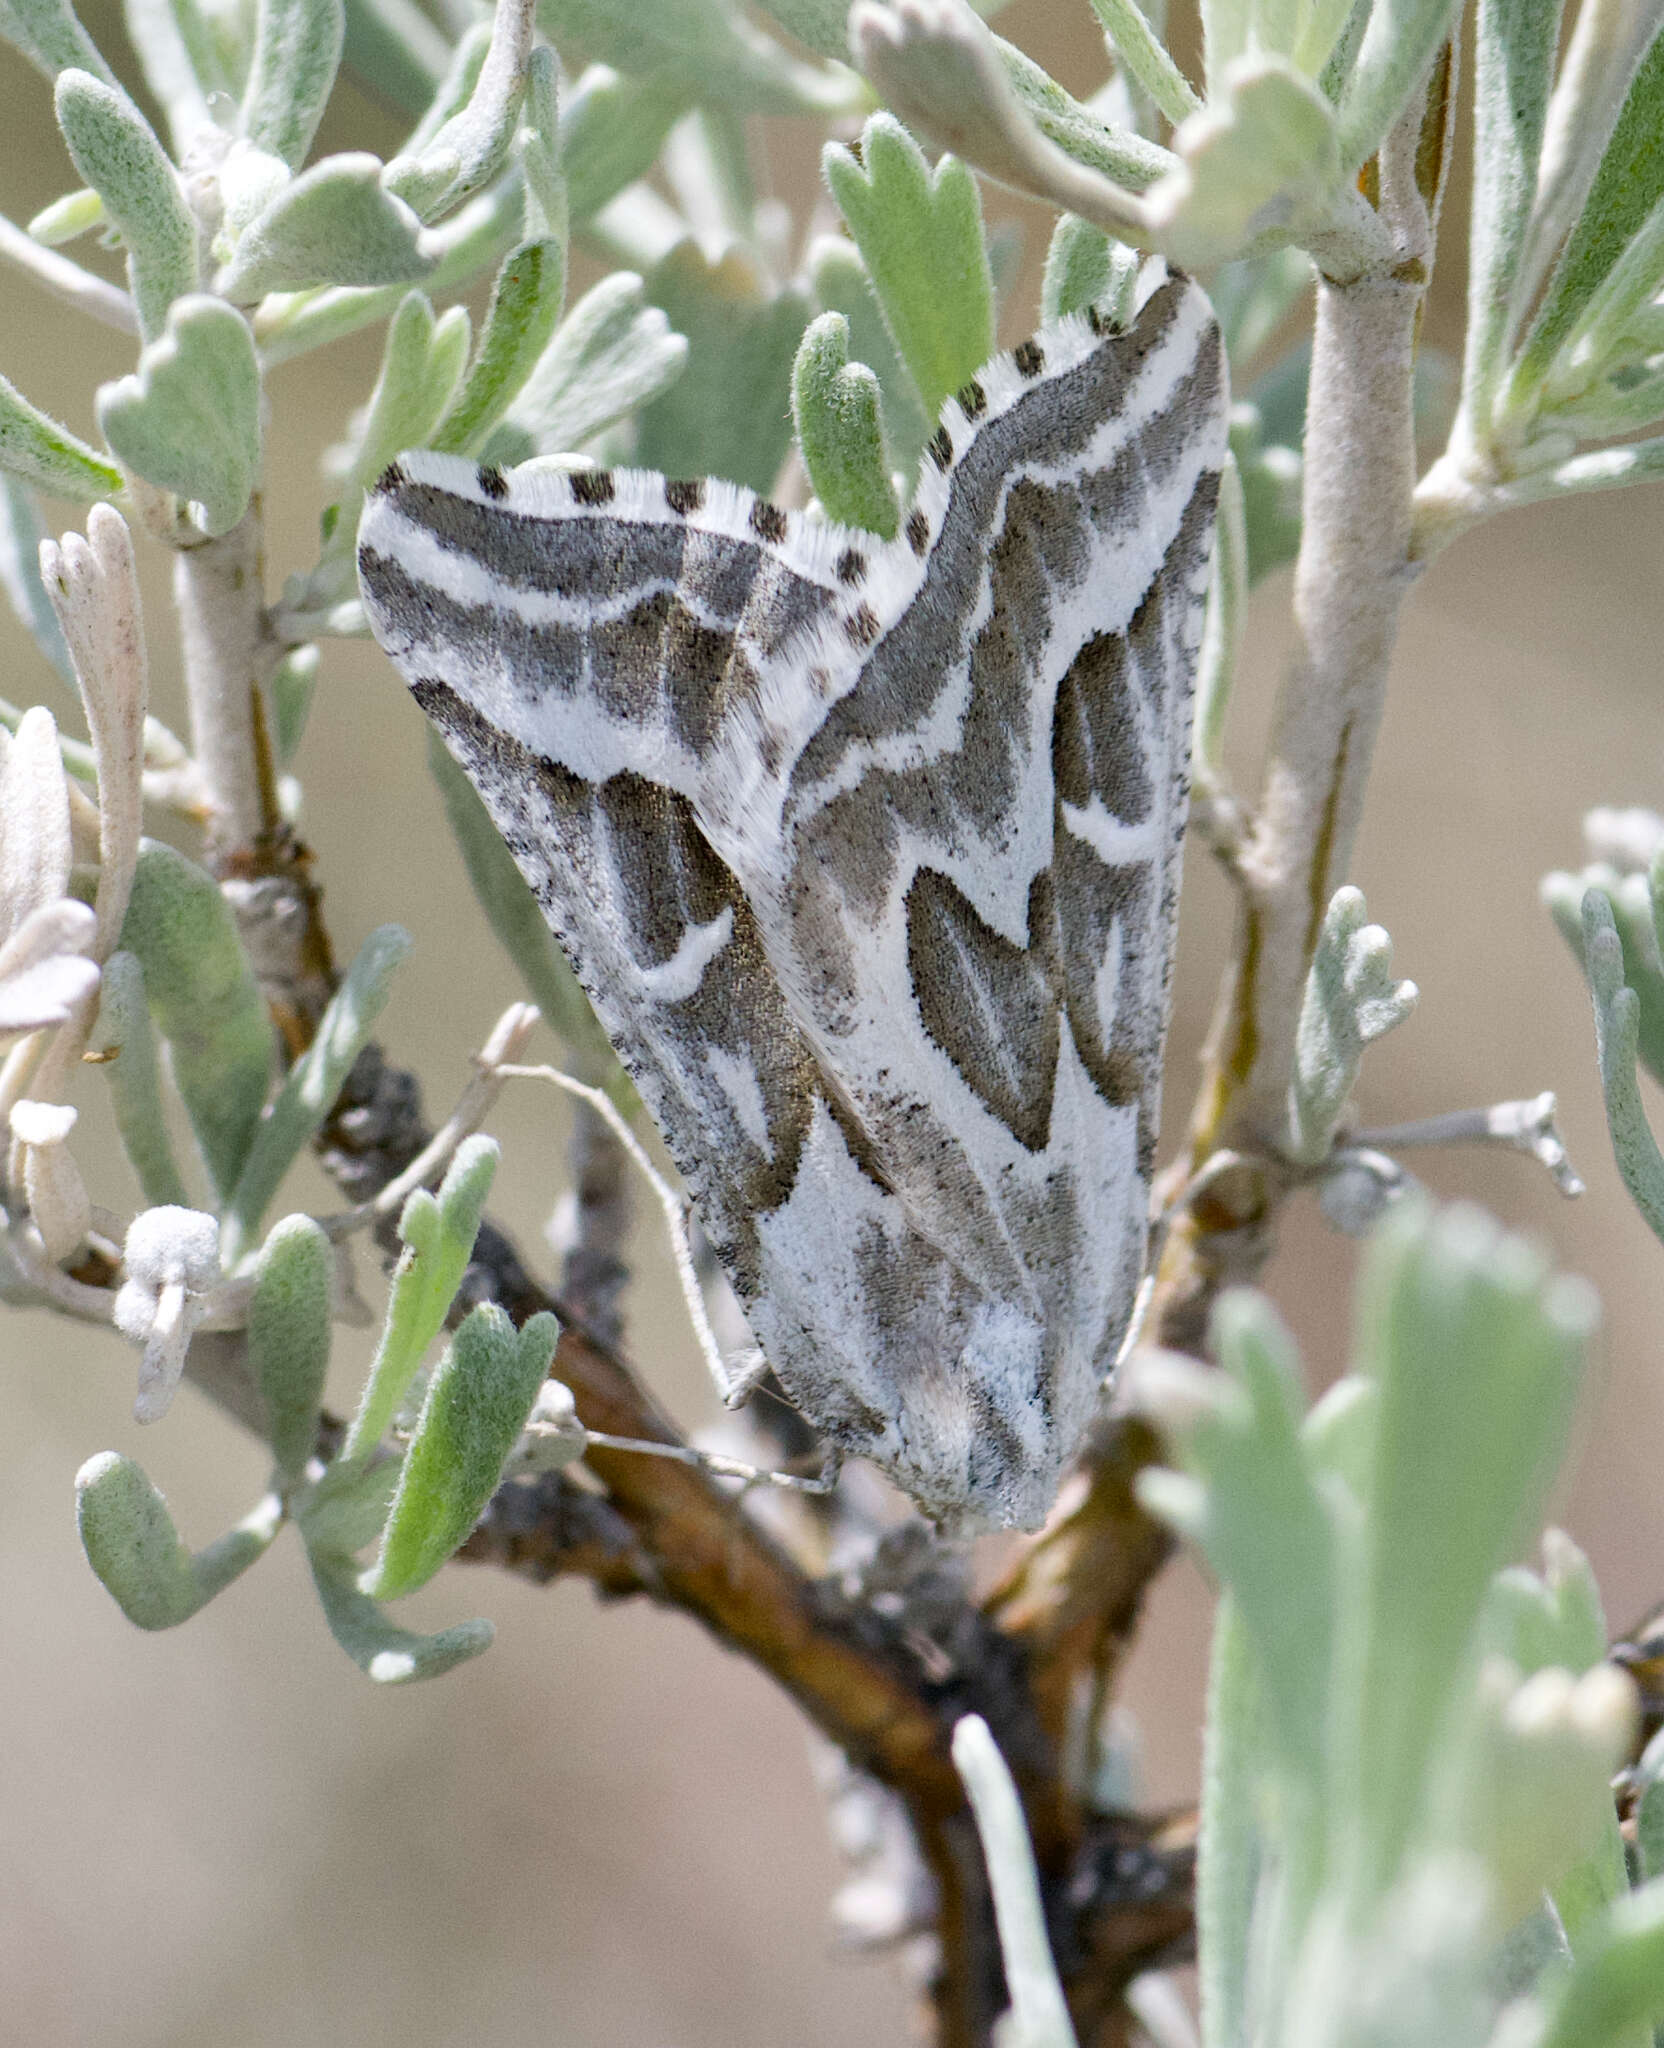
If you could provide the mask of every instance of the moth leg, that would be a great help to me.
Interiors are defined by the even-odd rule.
[[[663,1458],[697,1467],[716,1477],[738,1479],[747,1487],[763,1484],[816,1497],[827,1496],[835,1489],[841,1472],[842,1452],[833,1447],[827,1451],[820,1472],[814,1477],[758,1466],[721,1454],[691,1446],[615,1436],[604,1432],[586,1431],[586,1447],[613,1449]]]

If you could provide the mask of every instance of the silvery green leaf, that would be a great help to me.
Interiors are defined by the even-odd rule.
[[[1503,375],[1516,279],[1530,224],[1559,27],[1560,6],[1539,0],[1481,0],[1475,23],[1475,135],[1468,288],[1468,321],[1464,347],[1463,406],[1469,425],[1482,447],[1490,442],[1490,408]]]
[[[332,1474],[367,1462],[389,1426],[427,1348],[442,1327],[471,1256],[500,1151],[494,1141],[475,1134],[459,1147],[437,1195],[419,1188],[406,1201],[398,1227],[406,1248],[394,1273],[381,1340],[355,1416]]]
[[[1564,1532],[1550,1529],[1543,1541],[1545,1570],[1542,1576],[1522,1566],[1511,1566],[1499,1573],[1488,1592],[1483,1619],[1486,1646],[1528,1676],[1540,1669],[1557,1665],[1579,1676],[1605,1659],[1609,1639],[1599,1590],[1586,1555]]]
[[[468,351],[470,322],[465,308],[452,307],[436,319],[431,304],[422,293],[407,293],[387,329],[381,367],[350,465],[349,483],[361,491],[403,450],[425,445],[458,389]],[[343,522],[349,529],[356,520],[356,505],[343,504]]]
[[[790,379],[792,362],[810,313],[805,294],[791,286],[770,297],[749,256],[735,247],[713,263],[690,239],[671,252],[646,280],[647,294],[689,344],[686,367],[671,385],[637,412],[640,462],[671,476],[722,476],[766,495],[790,447]]]
[[[1218,1600],[1212,1637],[1204,1724],[1198,1855],[1195,1883],[1198,1975],[1206,2048],[1219,2048],[1251,2038],[1246,2019],[1254,1910],[1262,1863],[1259,1818],[1266,1749],[1263,1707],[1256,1657],[1229,1591]]]
[[[274,746],[279,763],[286,765],[292,762],[299,748],[315,688],[321,653],[315,644],[309,643],[290,650],[274,671],[266,690],[272,722]]]
[[[1379,1388],[1358,1614],[1357,1827],[1367,1866],[1358,1873],[1366,1897],[1390,1884],[1420,1820],[1422,1790],[1444,1719],[1471,1674],[1476,1625],[1490,1582],[1533,1531],[1564,1448],[1585,1351],[1599,1315],[1592,1292],[1581,1282],[1551,1275],[1541,1255],[1470,1206],[1435,1211],[1408,1199],[1391,1211],[1372,1241],[1358,1298],[1355,1347],[1361,1367]]]
[[[476,454],[495,425],[525,387],[555,331],[564,301],[566,266],[565,242],[553,238],[528,241],[509,254],[497,275],[482,332],[466,377],[427,444],[441,452]]]
[[[1136,0],[1092,0],[1093,9],[1113,48],[1150,102],[1175,126],[1200,109],[1201,101],[1144,15]]]
[[[1138,252],[1110,237],[1104,230],[1072,214],[1059,219],[1049,246],[1042,283],[1041,301],[1042,319],[1049,322],[1065,315],[1098,308],[1112,327],[1129,323],[1140,260]]]
[[[1598,1058],[1608,1124],[1620,1176],[1650,1229],[1664,1241],[1664,1161],[1649,1127],[1636,1075],[1642,1002],[1634,987],[1626,985],[1624,951],[1608,896],[1598,888],[1589,888],[1582,899],[1583,960],[1594,1004]]]
[[[946,157],[932,170],[917,146],[892,117],[875,115],[863,130],[860,160],[839,145],[829,145],[822,160],[825,175],[859,249],[888,327],[918,389],[927,415],[934,422],[943,401],[964,385],[994,351],[992,288],[975,180],[965,165]]]
[[[1374,153],[1426,74],[1440,46],[1450,38],[1460,11],[1459,0],[1374,0],[1338,111],[1340,156],[1349,177]]]
[[[9,381],[0,376],[0,469],[53,495],[81,502],[118,496],[125,484],[119,471],[58,422],[26,400]]]
[[[1328,1749],[1326,1726],[1339,1584],[1333,1504],[1318,1485],[1300,1434],[1303,1405],[1297,1354],[1286,1332],[1264,1299],[1239,1289],[1220,1297],[1209,1339],[1229,1379],[1215,1398],[1181,1421],[1158,1406],[1153,1413],[1177,1459],[1201,1486],[1196,1519],[1183,1532],[1203,1549],[1213,1570],[1232,1597],[1266,1707],[1265,1731],[1288,1795],[1309,1805],[1321,1791]],[[1140,1498],[1165,1517],[1168,1494],[1141,1487]]]
[[[375,1565],[359,1582],[372,1599],[400,1598],[426,1584],[465,1541],[499,1481],[504,1464],[524,1428],[553,1358],[560,1327],[552,1313],[539,1313],[517,1330],[500,1306],[487,1303],[475,1308],[457,1329],[429,1383],[409,1445]]]
[[[309,1544],[308,1557],[324,1614],[336,1642],[373,1681],[386,1684],[405,1683],[440,1675],[489,1648],[494,1632],[491,1622],[476,1618],[425,1637],[392,1624],[358,1588],[358,1568],[351,1559]]]
[[[519,120],[525,94],[534,23],[534,0],[497,0],[489,44],[468,99],[418,152],[405,153],[386,166],[385,187],[406,199],[423,219],[434,219],[495,178],[504,163]]]
[[[1656,145],[1664,122],[1664,34],[1652,43],[1630,86],[1582,212],[1558,260],[1524,346],[1510,388],[1515,403],[1540,381],[1585,307],[1664,194],[1664,154]]]
[[[80,1536],[90,1565],[131,1622],[146,1630],[168,1629],[187,1620],[260,1556],[281,1526],[282,1506],[273,1498],[263,1502],[248,1518],[194,1556],[178,1539],[165,1499],[138,1465],[116,1453],[107,1451],[87,1461],[76,1476]]]
[[[793,408],[798,444],[810,483],[828,518],[891,539],[898,529],[899,513],[886,450],[878,378],[864,363],[849,363],[849,323],[838,313],[824,313],[808,327],[798,351],[793,372]]]
[[[101,1069],[109,1084],[113,1109],[124,1150],[137,1175],[148,1207],[189,1207],[189,1196],[175,1162],[162,1097],[162,1085],[141,965],[134,954],[125,950],[114,953],[102,969],[100,1009],[93,1040],[105,1056]]]
[[[798,60],[722,0],[660,0],[648,11],[632,0],[546,0],[540,14],[545,30],[559,47],[569,42],[620,71],[650,79],[678,82],[696,96],[756,114],[848,113],[861,103],[860,84],[844,66],[833,68]]]
[[[428,736],[428,761],[477,901],[491,928],[547,1022],[575,1053],[586,1076],[610,1075],[618,1071],[610,1045],[530,889],[470,781],[430,725]]]
[[[102,198],[106,213],[126,247],[130,283],[143,339],[155,340],[163,333],[170,304],[197,287],[197,230],[176,173],[152,129],[126,95],[81,69],[63,71],[56,86],[56,116],[78,173]]]
[[[1646,2038],[1643,2029],[1664,2019],[1664,1880],[1654,1880],[1612,1906],[1565,1976],[1545,1987],[1549,2017],[1539,2048],[1608,2048]]]
[[[227,63],[228,51],[197,0],[124,0],[123,15],[128,34],[151,92],[166,113],[175,159],[180,160],[200,131],[212,127],[211,95],[236,99],[239,85]]]
[[[519,145],[520,163],[524,185],[526,238],[550,237],[566,244],[570,220],[570,201],[562,160],[558,64],[552,51],[540,45],[531,52]]]
[[[1333,112],[1321,92],[1280,59],[1240,58],[1226,69],[1223,94],[1174,132],[1173,142],[1180,163],[1145,195],[1149,222],[1163,252],[1187,267],[1206,267],[1240,256],[1265,235],[1293,235],[1322,221],[1342,181]]]
[[[1354,1086],[1364,1048],[1404,1019],[1412,1010],[1419,995],[1413,983],[1393,978],[1391,939],[1382,927],[1368,924],[1364,896],[1350,885],[1335,892],[1324,917],[1309,969],[1299,1022],[1289,1100],[1291,1156],[1306,1164],[1317,1164],[1327,1155]]]
[[[285,1173],[328,1114],[390,993],[392,977],[410,949],[410,936],[398,925],[381,926],[365,940],[325,1011],[311,1045],[292,1067],[255,1133],[230,1200],[222,1231],[222,1254],[227,1270],[233,1270],[249,1246]]]
[[[31,239],[46,247],[61,246],[105,225],[103,202],[95,191],[84,187],[66,194],[40,211],[28,222],[26,230]]]
[[[688,84],[675,78],[641,80],[622,76],[608,66],[595,63],[583,72],[561,109],[559,127],[561,163],[567,182],[571,220],[586,221],[653,166],[672,127],[686,111],[693,97]]]
[[[272,1027],[228,905],[211,876],[169,846],[147,840],[141,850],[120,944],[139,959],[153,1019],[170,1048],[173,1074],[214,1185],[223,1198],[234,1187],[256,1130],[271,1077],[275,1051]]]
[[[255,332],[264,363],[272,365],[391,317],[406,295],[402,286],[364,288],[344,287],[276,294],[254,313]],[[520,238],[521,194],[506,179],[486,194],[479,195],[450,220],[424,234],[422,243],[436,261],[425,282],[430,296],[464,289],[485,270],[497,263]]]
[[[31,494],[11,476],[0,473],[0,585],[19,620],[26,627],[38,648],[67,684],[75,688],[74,673],[58,620],[44,589],[39,571],[39,545],[47,533]]]
[[[982,1845],[991,1888],[1010,2007],[1000,2026],[1001,2048],[1076,2048],[1076,2039],[1051,1949],[1032,1846],[1016,1785],[987,1725],[979,1715],[967,1714],[955,1723],[951,1746],[953,1759],[968,1794]]]
[[[420,221],[410,208],[380,185],[380,161],[364,152],[325,157],[292,182],[244,232],[232,261],[218,281],[218,290],[237,303],[252,304],[269,292],[318,285],[381,286],[422,279],[434,270],[436,259],[420,242]]]
[[[295,1214],[280,1221],[268,1235],[257,1262],[248,1326],[248,1359],[265,1404],[269,1439],[278,1469],[290,1485],[301,1477],[313,1453],[331,1346],[330,1309],[335,1253],[322,1228],[309,1216]]]
[[[445,36],[414,0],[346,0],[345,64],[361,79],[374,82],[376,92],[408,115],[415,116],[428,106],[446,73],[453,52]]]
[[[1635,318],[1649,309],[1664,280],[1664,197],[1660,198],[1591,294],[1560,347],[1544,379],[1544,402],[1551,405],[1566,395],[1580,396],[1603,368],[1612,363],[1627,370],[1624,341]],[[1643,424],[1653,415],[1646,412],[1636,424]]]
[[[15,46],[50,79],[73,67],[96,76],[113,89],[116,85],[114,75],[67,0],[5,0],[0,12],[0,36]]]
[[[327,104],[341,59],[346,25],[342,0],[259,0],[253,58],[242,98],[241,129],[246,139],[298,170],[304,162]]]
[[[888,446],[895,468],[909,478],[934,424],[926,418],[919,392],[891,337],[858,249],[841,235],[818,237],[809,250],[808,269],[817,302],[822,308],[842,314],[849,326],[851,355],[869,366],[879,378]]]
[[[227,533],[243,517],[259,478],[262,454],[260,373],[251,332],[242,315],[218,298],[194,294],[176,300],[169,309],[165,333],[143,349],[137,372],[99,389],[99,421],[109,445],[131,472],[189,502],[203,530],[211,536]]]
[[[398,155],[407,159],[421,159],[443,127],[467,105],[475,89],[491,43],[491,23],[480,21],[473,23],[456,42],[443,75]]]

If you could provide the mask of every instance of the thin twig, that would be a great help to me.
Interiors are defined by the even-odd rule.
[[[128,293],[58,253],[39,244],[13,222],[0,215],[0,259],[26,272],[37,284],[66,305],[136,339],[139,332],[136,310]]]

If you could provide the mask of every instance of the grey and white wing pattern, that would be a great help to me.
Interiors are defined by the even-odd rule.
[[[768,1358],[803,1413],[846,1451],[874,1459],[932,1516],[966,1525],[1033,1526],[1045,1515],[1124,1331],[1142,1263],[1186,796],[1191,694],[1226,427],[1223,358],[1205,298],[1174,279],[1118,334],[1071,318],[989,365],[946,409],[901,536],[887,544],[778,509],[732,487],[625,471],[497,475],[445,457],[409,456],[384,477],[360,528],[360,577],[373,629],[476,784],[661,1127]]]

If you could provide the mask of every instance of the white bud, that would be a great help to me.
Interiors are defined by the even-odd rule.
[[[127,1277],[115,1298],[114,1317],[118,1330],[143,1347],[134,1415],[139,1422],[153,1422],[165,1414],[179,1382],[192,1333],[206,1311],[209,1294],[221,1277],[218,1226],[213,1216],[167,1204],[141,1213],[129,1228],[124,1254]]]

